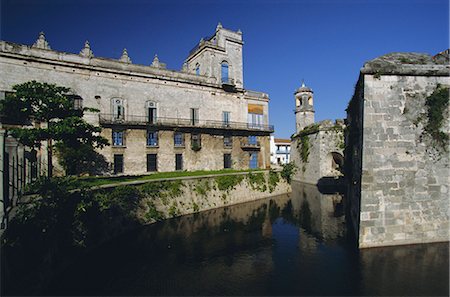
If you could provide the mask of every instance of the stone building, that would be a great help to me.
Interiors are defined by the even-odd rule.
[[[302,86],[294,92],[295,98],[296,132],[292,135],[291,152],[291,160],[296,165],[297,169],[293,179],[302,182],[312,184],[334,184],[341,175],[342,177],[343,163],[344,133],[343,135],[344,124],[343,120],[337,120],[333,122],[330,120],[326,120],[316,123],[314,116],[313,91],[302,82]]]
[[[345,151],[346,177],[349,182],[349,211],[361,248],[368,247],[445,241],[449,241],[449,169],[448,146],[449,121],[448,116],[449,59],[448,50],[433,57],[427,54],[407,53],[394,53],[379,57],[365,64],[360,73],[353,97],[349,104],[347,111],[346,152]]]
[[[112,165],[111,171],[115,174],[142,174],[155,171],[194,170],[264,168],[270,167],[270,156],[269,137],[274,128],[269,123],[268,94],[244,89],[242,50],[243,43],[242,32],[225,29],[219,23],[213,35],[201,41],[189,54],[180,71],[168,70],[156,54],[150,66],[133,64],[126,48],[119,59],[95,57],[91,45],[87,41],[79,54],[66,53],[52,50],[42,32],[32,47],[0,40],[0,92],[10,92],[13,85],[33,80],[69,87],[77,99],[77,104],[98,109],[101,113],[89,113],[85,115],[87,121],[103,128],[102,135],[112,143],[100,151]]]

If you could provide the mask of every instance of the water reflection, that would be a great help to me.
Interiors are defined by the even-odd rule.
[[[448,244],[422,245],[418,248],[403,247],[366,250],[359,252],[347,238],[342,211],[342,196],[338,194],[321,194],[316,187],[294,183],[292,195],[285,195],[182,217],[151,225],[129,233],[100,247],[61,274],[44,293],[55,295],[363,295],[390,295],[394,294],[417,295],[430,295],[448,294]]]

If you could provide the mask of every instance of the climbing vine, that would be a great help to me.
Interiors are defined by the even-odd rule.
[[[449,91],[449,88],[438,85],[435,91],[431,95],[427,97],[425,103],[427,110],[427,118],[428,120],[424,128],[425,132],[431,136],[436,142],[440,146],[447,152],[447,148],[449,139],[449,135],[441,130],[444,120],[444,119],[448,118]]]
[[[283,165],[283,168],[280,174],[283,179],[288,183],[290,184],[291,182],[292,177],[295,173],[296,169],[297,169],[295,164],[292,162]]]
[[[247,176],[248,183],[251,187],[253,190],[257,190],[261,192],[265,192],[267,189],[266,181],[265,177],[263,173],[249,173]]]
[[[275,189],[280,179],[279,178],[279,173],[272,170],[270,170],[269,173],[269,177],[268,182],[269,192],[272,193]]]
[[[300,153],[300,157],[302,161],[302,171],[305,172],[306,168],[306,166],[305,166],[308,161],[308,158],[310,153],[310,149],[309,136],[307,135],[301,135],[298,142],[297,147],[298,148]]]

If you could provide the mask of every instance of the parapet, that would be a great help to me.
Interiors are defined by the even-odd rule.
[[[395,75],[411,75],[415,76],[419,75],[424,76],[448,76],[450,72],[449,59],[449,50],[442,51],[434,56],[424,53],[395,52],[384,55],[365,63],[361,70],[361,74]]]
[[[336,119],[335,121],[329,120],[331,119],[327,119],[315,123],[305,127],[305,128],[297,133],[294,133],[291,137],[292,140],[298,136],[301,136],[313,134],[317,133],[321,131],[343,131],[345,128],[345,120],[343,119]]]

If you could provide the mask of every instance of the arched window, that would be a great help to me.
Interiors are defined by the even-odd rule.
[[[197,62],[195,70],[196,75],[200,75],[200,66]]]
[[[337,152],[330,152],[328,155],[327,159],[328,161],[329,171],[330,173],[334,173],[337,171],[342,172],[343,170],[344,162],[344,158],[341,153]]]
[[[221,75],[222,83],[228,83],[229,79],[229,66],[227,62],[225,61],[224,60],[221,64]]]

